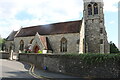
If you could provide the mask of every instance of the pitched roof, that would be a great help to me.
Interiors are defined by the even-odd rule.
[[[44,25],[33,26],[24,28],[22,28],[18,34],[17,33],[16,37],[22,37],[31,36],[35,36],[36,32],[37,32],[41,35],[46,35],[59,34],[74,33],[79,33],[80,31],[81,26],[82,22],[82,20],[76,20],[78,21],[74,21],[64,22],[56,23]]]
[[[46,38],[45,36],[40,36],[40,40],[45,48],[46,49],[47,49],[47,45]]]
[[[12,31],[10,35],[5,39],[8,41],[13,41],[15,36],[17,32],[18,31]]]
[[[52,50],[51,46],[47,37],[43,36],[40,36],[40,40],[47,51],[48,50]]]

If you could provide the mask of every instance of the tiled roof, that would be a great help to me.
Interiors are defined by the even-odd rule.
[[[45,48],[46,50],[47,48],[47,44],[46,37],[44,36],[40,36],[40,40]]]
[[[8,41],[13,41],[15,36],[17,32],[18,31],[12,31],[12,33],[5,39]]]
[[[81,26],[82,22],[82,20],[78,20],[76,21],[62,22],[58,23],[43,25],[34,26],[23,28],[22,28],[18,34],[17,33],[16,37],[22,37],[31,36],[35,36],[36,32],[37,32],[41,35],[46,35],[59,34],[74,33],[79,33],[80,31]]]
[[[48,50],[52,50],[51,46],[47,37],[43,36],[40,36],[40,40],[47,51]]]

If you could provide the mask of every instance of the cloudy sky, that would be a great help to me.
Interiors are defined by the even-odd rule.
[[[83,15],[82,10],[83,12],[83,1],[81,0],[0,0],[0,35],[4,38],[5,38],[9,35],[12,30],[16,30],[20,29],[21,26],[24,27],[35,25],[47,24],[59,22],[70,21],[79,20],[81,19]],[[120,0],[104,0],[105,24],[108,35],[108,39],[109,41],[113,41],[117,46],[118,44],[118,1]]]

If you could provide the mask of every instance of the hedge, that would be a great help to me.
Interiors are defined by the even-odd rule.
[[[65,54],[61,56],[67,56],[67,58],[72,58],[76,59],[74,58],[79,59],[87,63],[87,64],[100,63],[106,62],[111,60],[116,62],[120,61],[120,54],[98,54],[100,53],[96,54],[88,54],[84,53],[86,54]]]

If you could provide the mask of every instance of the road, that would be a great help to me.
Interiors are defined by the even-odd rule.
[[[66,75],[57,73],[48,72],[36,69],[36,67],[34,70],[34,66],[30,64],[23,62],[13,61],[4,59],[0,59],[0,78],[3,78],[0,80],[87,80],[85,79],[79,79],[81,78]]]
[[[17,79],[18,80],[22,79],[20,80],[25,80],[23,79],[28,80],[39,80],[37,79],[31,75],[29,70],[31,66],[25,63],[22,63],[17,61],[13,61],[2,59],[0,59],[0,78],[2,78],[2,80],[11,80],[15,79],[16,80]]]

